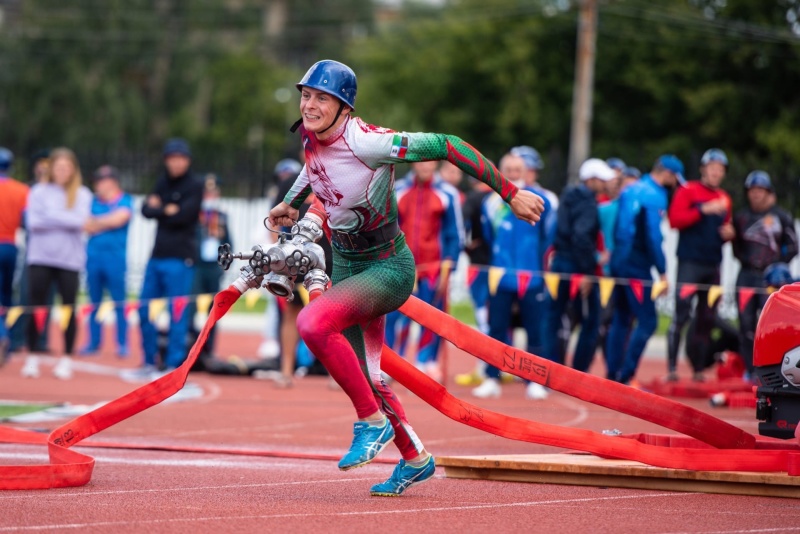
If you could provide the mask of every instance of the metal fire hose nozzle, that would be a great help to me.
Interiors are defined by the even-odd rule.
[[[272,293],[289,301],[293,300],[294,283],[297,276],[302,276],[313,272],[311,285],[316,289],[323,283],[323,291],[327,286],[327,280],[324,250],[316,243],[324,234],[319,223],[311,218],[304,218],[293,226],[290,234],[280,233],[279,242],[265,251],[261,245],[255,245],[250,252],[240,253],[233,253],[229,244],[220,245],[218,253],[218,264],[227,271],[234,259],[248,260],[248,265],[241,269],[242,273],[234,284],[242,292],[251,288],[264,287]],[[319,273],[325,277],[324,284]]]

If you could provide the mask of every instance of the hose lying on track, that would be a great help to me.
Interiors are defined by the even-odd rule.
[[[448,417],[472,427],[512,439],[585,451],[605,457],[630,459],[657,466],[698,470],[788,471],[791,475],[800,472],[800,454],[793,443],[780,444],[760,439],[698,410],[561,366],[502,344],[460,323],[451,317],[411,297],[401,309],[404,314],[434,331],[466,351],[503,370],[584,400],[629,414],[685,434],[690,438],[638,434],[630,437],[613,437],[586,430],[562,427],[511,417],[485,410],[452,396],[444,387],[430,379],[387,348],[383,349],[382,367],[393,378]],[[81,486],[90,481],[95,459],[70,449],[85,439],[170,397],[184,386],[189,371],[214,324],[227,312],[240,295],[236,289],[229,288],[216,295],[207,321],[185,362],[176,370],[56,429],[46,438],[50,462],[44,465],[0,466],[0,489],[40,489]],[[0,442],[42,444],[41,434],[0,426]]]

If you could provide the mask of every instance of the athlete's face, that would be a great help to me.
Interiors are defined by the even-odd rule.
[[[349,107],[345,106],[340,116],[333,127],[329,128],[333,123],[339,108],[340,100],[329,94],[312,88],[303,87],[301,91],[300,110],[304,128],[308,131],[316,133],[318,139],[324,139],[334,133],[340,123],[345,120],[346,116],[350,111]]]

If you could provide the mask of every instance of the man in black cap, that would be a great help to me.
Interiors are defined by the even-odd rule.
[[[156,220],[158,224],[153,252],[147,266],[141,291],[139,311],[144,355],[144,364],[137,378],[152,378],[159,374],[156,365],[156,355],[158,351],[157,332],[149,317],[149,304],[152,299],[169,298],[171,320],[167,347],[162,370],[168,372],[179,366],[186,357],[186,336],[188,328],[188,315],[185,311],[187,301],[180,299],[191,293],[195,265],[198,249],[198,224],[203,195],[203,182],[191,171],[191,152],[187,140],[175,138],[166,142],[163,153],[165,171],[157,182],[154,190],[146,199],[142,207],[144,217]]]

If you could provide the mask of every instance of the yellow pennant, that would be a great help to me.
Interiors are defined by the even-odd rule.
[[[615,286],[615,282],[613,278],[601,277],[598,282],[599,286],[600,295],[600,299],[602,307],[606,307],[609,301]]]
[[[722,287],[719,285],[714,285],[709,288],[707,298],[707,303],[709,307],[713,307],[722,294]]]
[[[5,319],[5,323],[7,328],[11,328],[17,321],[23,313],[23,308],[19,306],[15,306],[8,309]]]
[[[545,273],[544,278],[545,284],[552,299],[557,299],[560,280],[559,274],[555,273]]]
[[[60,308],[60,326],[62,331],[66,331],[73,313],[73,305],[62,305]]]
[[[196,300],[196,305],[198,310],[200,314],[204,315],[208,313],[214,297],[210,294],[199,294]]]
[[[95,320],[98,323],[103,323],[109,314],[114,308],[114,303],[111,301],[104,301],[99,305]]]
[[[309,301],[309,294],[305,287],[301,284],[296,287],[300,296],[301,300],[304,305],[307,305]]]
[[[152,299],[149,303],[148,311],[148,315],[150,322],[153,322],[159,317],[166,307],[167,301],[164,297],[159,299]]]
[[[247,292],[246,291],[245,298],[246,309],[252,309],[255,305],[257,301],[261,298],[261,293],[259,289],[255,289]]]
[[[495,295],[497,291],[500,281],[503,276],[505,272],[505,269],[498,267],[490,267],[488,273],[488,284],[489,290],[491,295]]]
[[[656,299],[668,286],[668,282],[662,280],[658,280],[653,283],[651,290],[651,299]]]
[[[768,286],[766,289],[767,294],[770,295],[779,289],[773,286]]]

